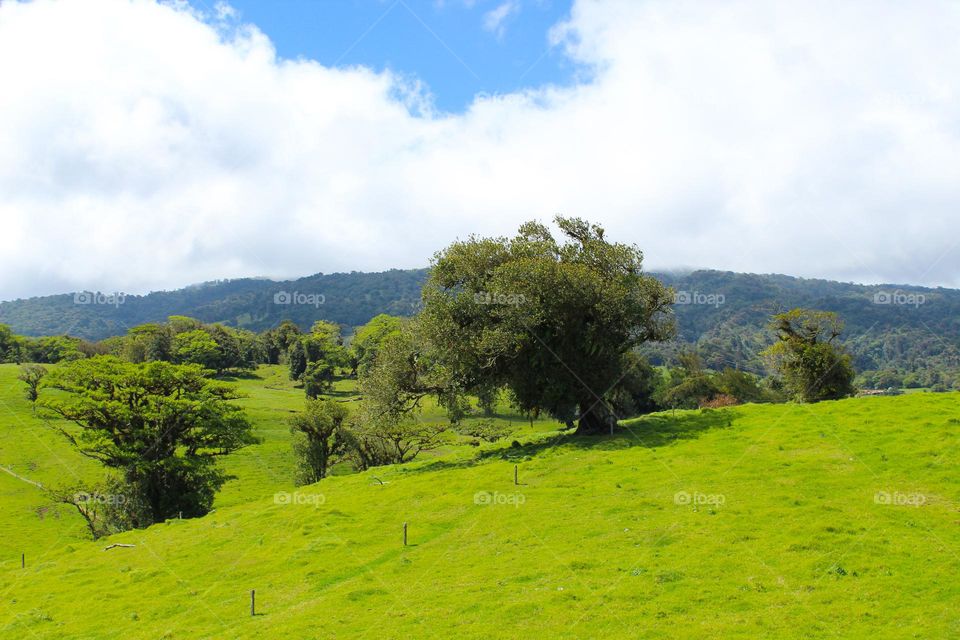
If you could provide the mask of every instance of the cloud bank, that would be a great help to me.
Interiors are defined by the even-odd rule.
[[[240,24],[225,6],[206,16],[187,6],[140,0],[37,1],[0,4],[0,299],[84,289],[137,293],[211,279],[257,275],[286,278],[316,272],[424,266],[434,251],[469,233],[509,235],[523,220],[573,214],[602,223],[611,237],[640,245],[651,268],[692,266],[851,280],[960,286],[960,72],[960,5],[946,2],[650,2],[577,0],[567,21],[551,30],[549,41],[581,69],[579,83],[477,98],[463,114],[436,113],[425,90],[408,76],[278,58],[269,39],[253,25]]]

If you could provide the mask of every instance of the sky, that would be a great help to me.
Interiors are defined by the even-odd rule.
[[[609,238],[639,245],[649,269],[708,268],[865,282],[960,287],[960,2],[763,2],[658,0],[439,0],[164,2],[149,0],[3,0],[0,4],[0,300],[81,290],[140,293],[217,279],[254,276],[288,278],[323,272],[420,267],[448,243],[471,234],[509,236],[526,219],[548,221],[556,214],[584,217],[605,227]]]

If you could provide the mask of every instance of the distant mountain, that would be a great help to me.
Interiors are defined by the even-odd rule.
[[[863,285],[776,275],[741,274],[715,271],[697,271],[683,274],[658,273],[659,278],[676,290],[678,303],[675,307],[679,336],[675,344],[652,347],[648,352],[655,360],[694,342],[710,368],[733,366],[757,370],[763,368],[758,353],[773,340],[767,326],[772,314],[798,307],[811,308],[837,312],[847,325],[842,340],[855,357],[855,366],[860,371],[893,368],[903,371],[930,369],[960,370],[960,290],[899,285]]]
[[[317,274],[290,281],[276,281],[250,278],[210,282],[172,291],[155,292],[142,296],[122,295],[106,292],[83,292],[26,299],[0,303],[0,323],[9,325],[15,333],[32,336],[65,334],[96,340],[125,333],[128,328],[147,322],[162,321],[171,315],[186,315],[208,322],[217,322],[258,331],[268,329],[287,318],[307,329],[316,319],[326,319],[349,326],[360,325],[379,313],[410,315],[420,299],[420,289],[428,271],[424,269],[414,270],[394,270],[378,273],[352,273]]]
[[[696,271],[689,273],[653,273],[675,290],[678,339],[672,343],[648,347],[647,354],[655,361],[663,361],[694,343],[710,367],[736,366],[750,370],[763,367],[757,353],[772,340],[767,325],[771,314],[800,306],[838,312],[846,322],[845,343],[854,354],[858,370],[893,368],[908,371],[932,368],[957,370],[960,364],[960,290],[888,285],[870,286],[776,275],[743,274],[715,271]],[[0,323],[7,324],[17,333],[32,336],[68,334],[95,340],[124,333],[128,328],[146,322],[161,321],[172,315],[188,315],[207,322],[217,322],[260,331],[289,318],[306,329],[319,318],[351,326],[361,325],[378,313],[409,315],[416,310],[427,269],[365,273],[318,274],[291,281],[244,279],[211,282],[178,290],[114,298],[107,294],[82,293],[42,297],[0,303]]]

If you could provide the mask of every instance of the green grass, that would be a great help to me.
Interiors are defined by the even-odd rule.
[[[399,638],[403,637],[722,638],[947,638],[960,636],[960,522],[957,468],[960,457],[960,394],[924,394],[854,399],[813,405],[744,406],[726,410],[665,413],[628,421],[617,435],[590,440],[566,435],[547,422],[528,424],[514,416],[517,434],[497,444],[469,448],[453,438],[444,453],[409,464],[330,478],[298,492],[322,496],[322,504],[276,504],[275,491],[293,492],[286,417],[303,399],[276,367],[237,381],[250,396],[243,401],[265,441],[226,460],[239,479],[225,486],[214,513],[196,520],[170,522],[91,543],[73,514],[39,520],[32,512],[43,500],[37,488],[1,472],[0,638]],[[96,475],[36,421],[10,381],[16,372],[0,366],[0,463],[31,479],[57,480],[68,463],[84,474]],[[249,590],[256,589],[259,616],[249,616]],[[502,503],[477,504],[476,493],[501,496]],[[402,546],[402,523],[409,523],[409,547]],[[20,569],[20,549],[28,550],[28,568]],[[514,464],[519,465],[521,486],[513,486]],[[111,542],[137,545],[102,551]]]

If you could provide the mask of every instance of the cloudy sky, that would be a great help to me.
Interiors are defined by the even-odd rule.
[[[755,2],[476,0],[191,3],[138,0],[1,1],[0,6],[0,299],[91,289],[137,293],[219,278],[250,276],[293,277],[319,272],[425,266],[433,252],[460,236],[510,234],[523,220],[575,214],[603,224],[611,237],[640,245],[650,268],[704,267],[858,281],[960,286],[960,2]]]

